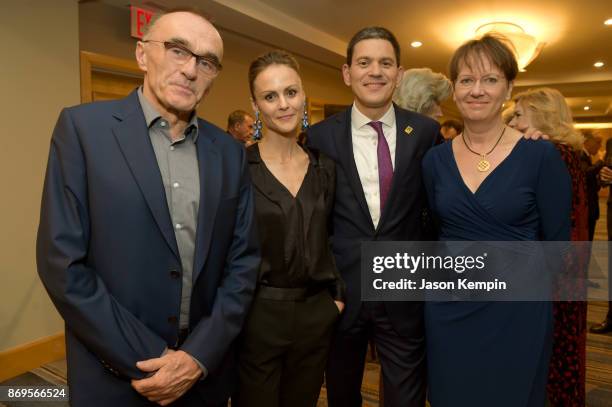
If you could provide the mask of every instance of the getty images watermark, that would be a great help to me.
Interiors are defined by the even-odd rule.
[[[511,242],[362,242],[362,300],[367,301],[539,301],[562,300],[567,301],[608,300],[608,242]],[[593,284],[587,284],[590,278]]]

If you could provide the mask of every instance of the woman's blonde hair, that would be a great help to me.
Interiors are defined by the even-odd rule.
[[[435,104],[439,104],[449,96],[452,90],[451,81],[442,74],[433,72],[430,68],[418,68],[405,71],[403,78],[399,86],[394,95],[394,101],[402,108],[426,115],[430,114]]]
[[[524,108],[529,110],[533,127],[550,137],[551,141],[561,144],[567,145],[580,152],[583,148],[584,138],[581,133],[573,127],[573,120],[571,112],[562,94],[557,90],[550,88],[536,88],[517,94],[514,98],[515,103],[521,103]]]
[[[514,117],[515,103],[514,101],[509,101],[504,104],[502,112],[502,118],[503,122],[507,125],[511,122]]]

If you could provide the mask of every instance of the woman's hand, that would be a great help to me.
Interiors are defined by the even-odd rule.
[[[607,167],[603,167],[599,173],[601,181],[604,183],[608,184],[612,182],[612,169],[611,169]]]
[[[342,313],[344,309],[345,305],[344,302],[338,301],[334,301],[339,311],[339,313]]]
[[[550,139],[549,135],[547,135],[536,129],[531,127],[530,127],[525,131],[524,135],[524,138],[527,139],[537,140],[539,139],[548,140]]]

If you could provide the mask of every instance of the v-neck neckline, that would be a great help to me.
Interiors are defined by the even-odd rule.
[[[515,154],[516,148],[526,140],[521,137],[515,144],[509,154],[487,175],[480,183],[477,188],[473,191],[470,189],[462,175],[460,170],[453,150],[452,141],[448,142],[449,146],[449,150],[456,174],[456,175],[461,182],[464,187],[472,196],[476,196],[481,190],[486,183],[497,173],[499,168],[504,166],[507,161]]]
[[[310,171],[311,163],[311,159],[310,155],[307,150],[301,149],[308,155],[308,163],[305,174],[301,181],[299,188],[294,196],[288,188],[280,181],[268,167],[265,162],[265,161],[261,156],[259,145],[256,145],[257,151],[257,155],[259,156],[259,160],[264,169],[271,177],[294,201],[297,200],[304,186],[307,177]]]

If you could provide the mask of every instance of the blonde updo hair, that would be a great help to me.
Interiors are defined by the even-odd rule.
[[[529,109],[532,124],[535,128],[543,133],[548,135],[553,142],[567,145],[578,151],[583,150],[584,139],[583,135],[573,127],[573,120],[571,112],[562,94],[557,90],[550,88],[536,88],[517,94],[514,98],[515,103],[521,103],[524,109]]]
[[[451,81],[442,74],[433,72],[430,68],[418,68],[405,71],[401,82],[394,95],[394,101],[401,107],[408,110],[427,115],[431,113],[435,104],[439,104],[449,96],[452,90]]]

